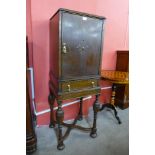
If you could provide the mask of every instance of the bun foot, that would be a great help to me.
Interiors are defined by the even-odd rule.
[[[59,150],[63,150],[65,147],[66,146],[62,143],[60,144],[58,144],[57,149]]]
[[[97,137],[97,133],[90,133],[90,137],[95,138]]]
[[[49,126],[49,128],[54,128],[56,126],[52,123],[50,123]]]
[[[77,119],[80,121],[84,120],[83,119],[83,117],[81,116]]]

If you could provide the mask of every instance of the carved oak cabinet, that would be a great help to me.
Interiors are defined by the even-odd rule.
[[[103,30],[103,26],[105,18],[98,16],[65,9],[60,9],[50,18],[50,72],[49,74],[50,78],[49,85],[50,93],[49,98],[49,102],[51,110],[50,121],[50,127],[54,127],[56,122],[58,125],[58,144],[57,148],[61,151],[64,147],[63,140],[68,136],[71,129],[75,128],[80,129],[86,131],[90,131],[90,136],[94,138],[96,137],[96,122],[97,114],[100,106],[98,102],[98,97],[100,93],[99,78],[100,80],[100,67],[102,47]],[[96,99],[93,105],[94,113],[94,120],[92,128],[86,128],[76,125],[77,120],[82,120],[82,101],[83,97],[89,95],[96,95]],[[77,117],[72,124],[67,124],[63,122],[64,114],[61,101],[72,98],[80,99],[79,110]],[[58,108],[56,112],[56,121],[54,121],[53,110],[53,105],[56,98],[58,104]],[[68,127],[68,129],[64,135],[64,137],[62,133],[62,127],[63,125]]]

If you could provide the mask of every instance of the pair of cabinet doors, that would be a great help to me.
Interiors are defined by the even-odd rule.
[[[54,18],[51,18],[51,27],[50,27],[53,32],[52,34],[57,33],[59,34],[57,38],[58,40],[53,42],[59,44],[59,55],[57,56],[59,59],[58,69],[62,79],[70,78],[74,78],[86,76],[90,76],[99,75],[99,71],[101,58],[102,44],[103,24],[104,20],[96,17],[73,13],[65,11],[62,11],[57,13]]]

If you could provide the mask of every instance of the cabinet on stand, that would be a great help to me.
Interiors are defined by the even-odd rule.
[[[53,16],[50,20],[50,70],[49,77],[50,75],[49,87],[50,91],[49,98],[49,102],[51,110],[50,120],[50,127],[55,127],[56,123],[58,126],[58,144],[57,148],[60,150],[64,149],[64,144],[63,142],[69,134],[72,129],[76,128],[81,130],[90,132],[91,137],[95,138],[97,134],[97,125],[96,127],[97,112],[99,111],[100,107],[98,100],[101,90],[99,85],[100,73],[100,66],[102,49],[103,27],[104,22],[105,18],[98,16],[65,9],[59,9]],[[93,105],[94,115],[94,119],[93,124],[91,128],[85,128],[81,126],[76,125],[77,121],[82,119],[82,114],[83,96],[93,95],[97,96]],[[64,112],[62,106],[62,100],[73,99],[73,98],[80,99],[79,108],[79,112],[76,117],[72,124],[67,124],[63,122],[64,116]],[[53,111],[53,105],[55,100],[57,100],[58,108],[56,112],[56,121],[54,120]],[[68,128],[65,134],[63,136],[62,130],[62,126],[66,126]]]

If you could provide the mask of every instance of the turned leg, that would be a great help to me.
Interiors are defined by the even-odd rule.
[[[78,120],[81,121],[83,119],[82,108],[83,97],[81,97],[80,100],[80,105],[79,109]]]
[[[51,128],[55,127],[54,116],[54,110],[53,112],[55,98],[53,94],[49,94],[48,99],[50,107],[51,112],[50,113],[50,122],[49,127]]]
[[[98,99],[99,95],[96,95],[96,97],[95,101],[93,105],[94,117],[93,125],[90,135],[93,139],[94,138],[97,136],[97,132],[96,134],[97,130],[96,125],[97,117],[97,113],[100,109],[100,104],[98,103]]]
[[[117,111],[115,107],[115,99],[116,89],[116,85],[113,84],[112,89],[111,103],[111,109],[114,110],[115,117],[117,120],[120,125],[121,123],[121,121],[117,114]]]
[[[62,132],[62,124],[64,117],[64,113],[62,109],[62,101],[58,101],[58,108],[56,112],[56,118],[58,125],[58,142],[57,149],[59,150],[63,150],[65,146],[63,143]]]

